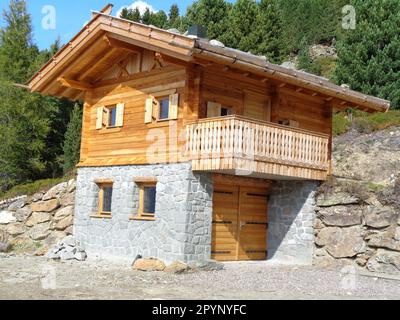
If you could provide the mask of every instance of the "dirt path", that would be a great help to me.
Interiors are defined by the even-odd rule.
[[[0,299],[359,299],[400,299],[400,281],[360,276],[346,275],[337,271],[329,271],[308,267],[292,267],[253,263],[227,264],[225,270],[212,272],[196,272],[180,275],[134,272],[127,266],[102,261],[72,262],[52,262],[40,257],[22,256],[0,257]]]

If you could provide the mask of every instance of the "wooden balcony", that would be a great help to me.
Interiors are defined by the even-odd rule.
[[[186,155],[192,162],[192,170],[197,171],[204,171],[271,179],[302,179],[325,180],[330,168],[329,135],[309,131],[305,130],[247,118],[237,115],[224,117],[202,119],[187,125]]]

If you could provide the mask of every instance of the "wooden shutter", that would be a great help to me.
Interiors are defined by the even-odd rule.
[[[222,107],[221,104],[213,102],[208,102],[207,107],[207,118],[216,117],[220,117],[221,115],[221,111]]]
[[[154,98],[150,97],[146,99],[145,112],[145,123],[150,123],[152,122],[153,114],[153,99]]]
[[[96,129],[102,129],[103,125],[103,121],[104,107],[98,107],[97,110],[96,127]]]
[[[177,119],[178,117],[178,112],[179,98],[179,94],[173,94],[169,96],[169,119]]]
[[[108,127],[109,125],[110,114],[110,110],[108,108],[104,107],[103,108],[103,118],[102,116],[103,122],[103,126]]]
[[[121,127],[123,126],[124,118],[124,103],[118,103],[116,107],[116,127]]]

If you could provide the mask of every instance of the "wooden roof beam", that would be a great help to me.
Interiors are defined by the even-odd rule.
[[[94,88],[91,84],[83,82],[81,82],[69,79],[66,79],[62,77],[61,77],[56,80],[63,86],[63,87],[76,89],[82,91],[91,90]]]
[[[137,53],[142,53],[142,49],[141,49],[138,47],[128,43],[111,37],[106,34],[103,36],[103,40],[107,42],[110,47],[115,48],[122,49],[130,51]]]

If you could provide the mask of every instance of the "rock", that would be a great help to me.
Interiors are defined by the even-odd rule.
[[[6,252],[11,248],[11,244],[7,242],[0,242],[0,252]]]
[[[67,228],[63,231],[68,235],[73,235],[73,226],[71,226]]]
[[[75,254],[77,251],[77,250],[75,246],[66,246],[64,250],[67,252],[71,252]]]
[[[213,260],[205,260],[203,261],[199,261],[194,264],[195,268],[204,271],[218,271],[223,269],[224,268],[223,264],[217,262]]]
[[[17,211],[17,210],[22,208],[26,205],[27,201],[27,196],[23,196],[25,197],[20,198],[9,205],[8,208],[9,211],[13,211],[13,212]]]
[[[186,264],[182,262],[176,261],[171,264],[164,269],[164,272],[171,273],[180,274],[186,272],[190,270],[190,267]]]
[[[314,229],[321,229],[325,227],[325,226],[320,219],[316,218],[315,217],[314,224]]]
[[[67,217],[57,222],[53,222],[50,228],[53,229],[57,230],[62,231],[71,226],[72,226],[73,222],[73,217],[71,216],[69,217]]]
[[[213,46],[215,46],[223,48],[226,46],[221,42],[217,40],[213,39],[208,42]]]
[[[286,61],[282,63],[281,66],[288,69],[294,70],[298,70],[298,66],[296,62],[294,61]]]
[[[42,199],[44,201],[54,199],[58,197],[61,193],[65,193],[66,192],[68,187],[68,183],[66,182],[56,185],[47,192],[44,195]]]
[[[400,274],[400,253],[391,252],[379,248],[374,256],[369,259],[366,266],[369,271],[382,273],[393,274]]]
[[[32,203],[33,202],[37,202],[43,199],[44,193],[42,192],[37,192],[39,193],[35,193],[31,198]]]
[[[357,206],[344,206],[341,205],[337,206],[322,208],[318,211],[318,216],[326,226],[338,226],[342,227],[358,225],[362,224],[362,209]]]
[[[61,209],[56,212],[54,216],[54,221],[59,221],[67,217],[69,217],[73,215],[74,213],[74,209],[72,206],[68,206],[66,207]]]
[[[378,248],[383,248],[396,251],[400,251],[400,241],[399,241],[395,239],[396,233],[396,229],[390,227],[387,231],[379,233],[374,234],[369,237],[368,245],[371,247]]]
[[[396,223],[398,216],[392,208],[382,207],[376,207],[368,206],[366,211],[364,213],[364,222],[367,226],[375,228],[384,228]]]
[[[74,260],[75,258],[75,253],[71,252],[63,251],[59,254],[61,260]]]
[[[79,261],[85,261],[87,257],[87,256],[86,252],[82,251],[77,251],[74,256],[75,259]]]
[[[7,225],[7,224],[16,222],[17,220],[14,216],[12,212],[8,211],[0,211],[0,224]]]
[[[75,194],[73,193],[67,193],[61,197],[60,198],[60,202],[61,206],[73,206],[75,202]]]
[[[25,233],[26,229],[24,225],[20,223],[13,223],[15,224],[11,224],[7,225],[6,230],[8,234],[14,237]]]
[[[316,250],[315,248],[314,254],[316,257],[320,257],[327,256],[327,253],[325,249],[321,248],[317,248]]]
[[[45,256],[46,258],[54,260],[59,260],[60,258],[60,254],[56,253],[51,250],[49,251],[45,254]]]
[[[318,234],[316,238],[316,244],[319,246],[323,246],[328,253],[335,258],[340,258],[353,257],[360,253],[365,252],[365,244],[363,240],[361,227],[357,226],[352,227],[343,228],[333,227],[328,227],[321,230]]]
[[[151,258],[147,259],[143,258],[135,261],[133,265],[133,269],[135,270],[142,271],[163,271],[166,267],[164,263],[160,260],[153,258]]]
[[[73,193],[76,189],[76,180],[74,179],[72,179],[68,181],[68,185],[67,192],[69,193]]]
[[[30,238],[33,240],[44,240],[50,233],[49,226],[49,222],[45,223],[38,224],[34,226],[30,229],[28,233]]]
[[[27,219],[26,225],[29,227],[34,226],[38,224],[50,221],[52,216],[49,212],[33,212],[28,220]]]
[[[22,208],[17,210],[14,214],[14,215],[18,222],[25,222],[30,216],[32,212],[32,211],[29,206],[26,206]]]
[[[59,206],[59,200],[57,199],[53,199],[48,201],[43,201],[32,203],[30,206],[31,210],[35,212],[51,212],[58,208]]]
[[[61,240],[60,245],[63,246],[74,246],[78,243],[77,242],[74,237],[70,235],[71,236],[68,236]]]
[[[316,205],[320,207],[327,207],[339,205],[345,205],[358,204],[360,203],[360,199],[347,193],[341,192],[337,192],[332,194],[326,195],[321,195],[317,197],[316,201]]]
[[[34,252],[34,255],[37,256],[45,256],[48,251],[48,247],[46,246],[42,246]]]

